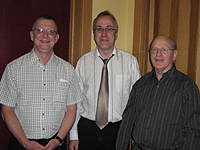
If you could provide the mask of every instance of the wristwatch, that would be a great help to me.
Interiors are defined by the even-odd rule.
[[[60,142],[60,146],[59,144],[60,147],[64,142],[64,140],[62,140],[59,136],[56,136],[55,139],[56,139]]]

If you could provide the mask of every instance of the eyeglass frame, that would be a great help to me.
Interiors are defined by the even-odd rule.
[[[108,27],[104,29],[104,28],[98,27],[99,28],[95,28],[94,31],[96,31],[99,33],[104,31],[105,30],[106,33],[110,33],[115,30],[117,29],[112,28],[108,28]],[[97,29],[98,29],[99,30],[97,30]]]
[[[37,34],[44,34],[46,31],[48,36],[49,35],[54,36],[58,34],[58,32],[54,30],[48,30],[50,29],[46,30],[41,28],[35,28],[37,29],[33,29],[32,31],[36,31],[37,33]],[[52,32],[54,34],[48,34]],[[41,32],[42,33],[39,33],[37,32]],[[41,30],[43,31],[40,31]]]
[[[168,53],[170,49],[171,50],[174,51],[176,49],[172,49],[163,47],[161,48],[153,48],[149,49],[149,52],[154,54],[158,53],[158,51],[159,49],[161,53],[164,54]],[[151,51],[154,49],[156,49],[156,51]],[[165,50],[167,51],[164,51]]]

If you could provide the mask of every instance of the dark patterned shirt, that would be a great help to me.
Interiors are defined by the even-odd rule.
[[[192,150],[196,150],[200,149],[200,100],[199,91],[197,86],[192,79],[177,70],[176,69],[175,64],[171,69],[163,75],[159,82],[156,77],[155,70],[148,73],[139,79],[134,85],[130,94],[129,100],[126,108],[124,112],[122,121],[120,129],[118,134],[117,145],[116,144],[117,150],[125,150],[128,148],[130,136],[131,136],[135,142],[140,144],[145,147],[155,149],[171,149]]]

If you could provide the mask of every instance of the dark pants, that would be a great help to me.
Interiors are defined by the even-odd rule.
[[[21,146],[21,145],[18,141],[14,136],[12,136],[9,142],[8,146],[8,150],[26,150],[25,148]],[[54,135],[52,138],[48,139],[39,139],[41,140],[30,139],[31,141],[35,141],[39,143],[44,146],[48,144],[47,143],[52,139],[56,137]],[[55,149],[56,150],[66,150],[67,148],[66,142],[65,142],[60,146]]]
[[[133,143],[131,150],[159,150],[157,149],[153,149],[144,147],[140,144]],[[175,150],[179,150],[180,148],[176,149],[172,149]]]
[[[101,130],[99,128],[95,123],[96,122],[87,119],[83,117],[82,116],[78,124],[78,128],[79,144],[79,150],[115,150],[115,147],[117,135],[121,121],[114,123],[110,123],[105,127]]]

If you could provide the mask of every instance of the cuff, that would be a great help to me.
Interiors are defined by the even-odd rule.
[[[69,140],[78,140],[78,131],[76,130],[71,130],[69,133]]]

